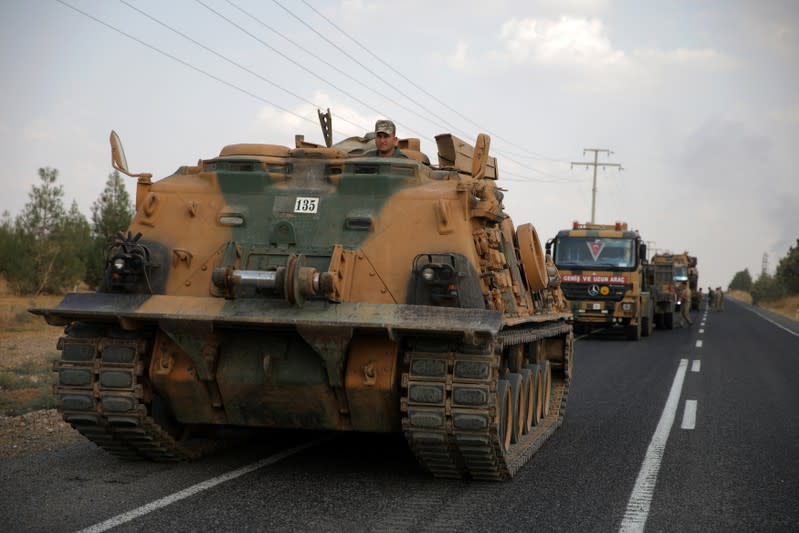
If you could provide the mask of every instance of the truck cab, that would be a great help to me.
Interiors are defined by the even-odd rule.
[[[561,287],[566,298],[570,303],[574,325],[579,329],[622,327],[628,338],[637,340],[651,333],[653,326],[653,312],[646,273],[646,247],[637,231],[630,230],[627,224],[619,222],[612,225],[594,224],[574,222],[571,229],[562,230],[547,245],[561,276]]]

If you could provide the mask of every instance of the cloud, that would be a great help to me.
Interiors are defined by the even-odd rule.
[[[292,113],[282,111],[270,106],[264,106],[259,110],[254,128],[258,135],[268,139],[292,139],[295,134],[305,132],[313,132],[305,135],[309,142],[324,142],[311,140],[321,136],[321,131],[318,120],[317,109],[324,111],[331,108],[333,115],[332,119],[334,134],[334,142],[342,138],[357,135],[363,135],[365,131],[370,131],[377,117],[360,113],[340,101],[336,101],[326,93],[317,91],[309,99],[319,106],[303,103],[291,109]]]
[[[793,125],[795,126],[799,125],[799,103],[770,112],[768,116],[771,120],[789,125]]]
[[[619,63],[624,60],[624,53],[613,48],[601,21],[597,19],[576,18],[563,16],[556,20],[528,18],[519,19],[513,18],[504,23],[500,30],[500,45],[510,64],[530,63],[545,65],[605,66]]]
[[[633,52],[633,57],[637,63],[658,67],[682,67],[706,69],[727,69],[735,67],[737,63],[734,59],[713,49],[697,49],[679,48],[672,50],[646,49],[638,49]]]
[[[467,57],[468,45],[465,41],[459,40],[453,53],[445,58],[446,63],[454,70],[466,70],[468,65]]]

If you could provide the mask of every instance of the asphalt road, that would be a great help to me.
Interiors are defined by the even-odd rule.
[[[655,333],[637,343],[607,334],[582,338],[576,343],[575,373],[564,424],[512,481],[499,484],[433,480],[416,465],[401,436],[291,433],[258,435],[246,444],[193,464],[128,463],[112,458],[88,442],[49,453],[0,462],[0,528],[5,531],[72,531],[94,527],[95,532],[115,525],[114,531],[166,530],[171,531],[637,531],[797,531],[799,519],[799,323],[757,314],[746,304],[728,300],[725,311],[694,315],[694,327]]]

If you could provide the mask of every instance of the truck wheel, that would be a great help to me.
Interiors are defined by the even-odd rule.
[[[630,340],[634,340],[638,341],[641,337],[641,331],[642,327],[640,319],[635,325],[627,325],[626,330],[627,338]]]
[[[652,321],[649,316],[642,318],[642,323],[641,334],[646,337],[650,335],[653,327]]]
[[[666,313],[664,317],[665,327],[668,331],[674,329],[674,314],[675,313],[671,312],[670,313]]]

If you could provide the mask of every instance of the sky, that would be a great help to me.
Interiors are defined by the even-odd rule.
[[[553,0],[379,1],[375,0],[0,0],[0,159],[3,165],[0,213],[20,214],[43,166],[57,169],[67,209],[75,200],[87,219],[112,170],[108,137],[112,128],[121,136],[130,170],[165,177],[180,166],[215,157],[224,145],[242,142],[293,145],[295,133],[323,144],[316,109],[332,109],[335,141],[371,130],[376,119],[385,117],[396,121],[399,137],[419,137],[424,151],[435,161],[435,135],[448,131],[469,142],[482,132],[491,135],[491,154],[497,157],[506,208],[516,224],[533,223],[543,241],[577,221],[591,221],[593,167],[570,164],[594,160],[589,148],[605,149],[597,160],[623,166],[597,170],[596,223],[626,222],[648,242],[650,251],[688,252],[697,256],[701,286],[727,286],[736,272],[746,268],[757,278],[766,253],[770,274],[799,237],[799,3],[792,0],[673,0],[669,1]],[[133,198],[136,179],[125,178]]]

